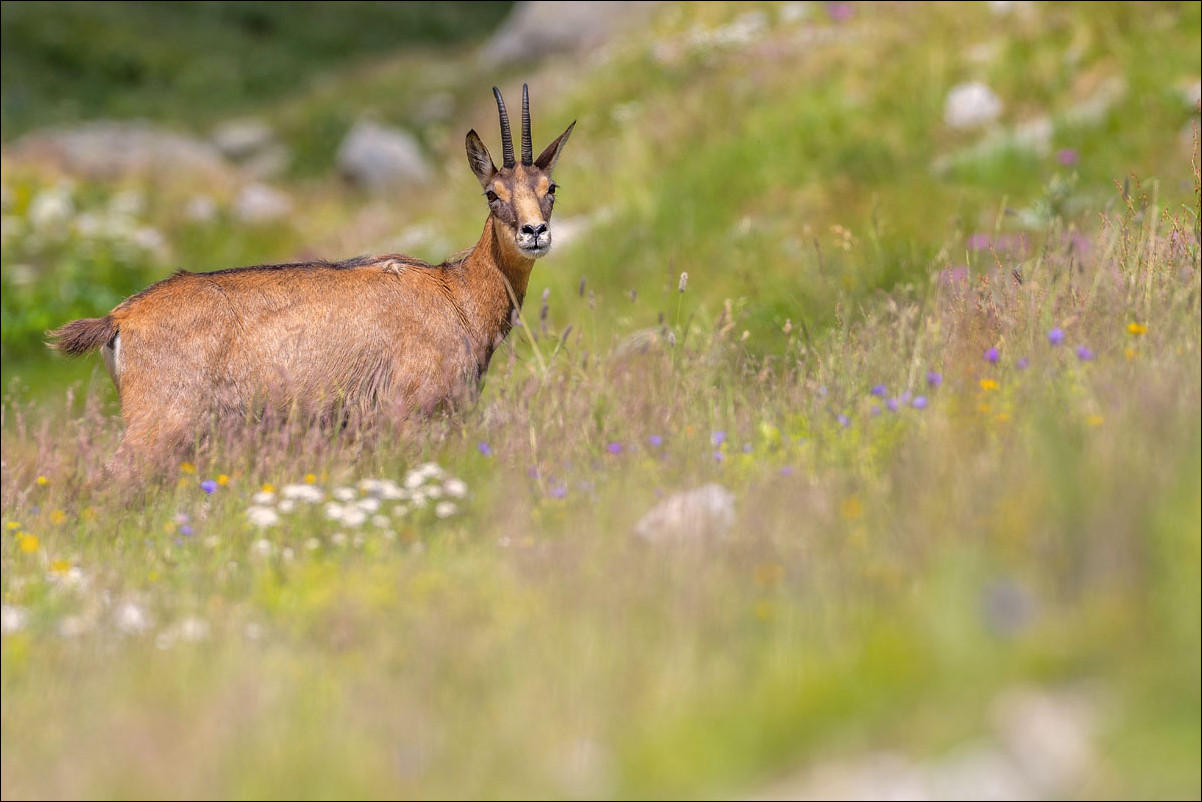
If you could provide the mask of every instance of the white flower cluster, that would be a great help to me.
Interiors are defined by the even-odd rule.
[[[403,517],[413,512],[428,509],[439,519],[450,518],[459,512],[459,502],[469,494],[466,482],[449,474],[436,463],[428,462],[408,471],[402,480],[366,478],[354,486],[337,486],[327,491],[314,484],[291,484],[281,487],[278,493],[268,490],[256,493],[247,512],[249,523],[264,528],[280,524],[283,515],[292,513],[302,506],[324,504],[325,517],[346,527],[357,528],[369,522],[379,528],[389,528],[393,518]]]

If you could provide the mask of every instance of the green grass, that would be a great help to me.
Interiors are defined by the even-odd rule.
[[[388,249],[405,225],[427,229],[416,255],[437,259],[475,239],[485,214],[461,151],[462,130],[496,131],[487,85],[515,86],[524,74],[491,75],[465,51],[436,67],[406,54],[331,73],[262,110],[292,142],[311,143],[313,171],[283,184],[303,201],[287,224],[259,230],[236,223],[220,188],[69,185],[73,213],[108,214],[131,189],[147,199],[126,223],[159,230],[166,254],[68,224],[37,233],[28,209],[59,177],[6,161],[4,268],[4,425],[0,594],[10,626],[0,657],[1,790],[7,796],[706,797],[829,792],[829,771],[894,753],[909,768],[882,781],[892,791],[917,775],[945,796],[971,748],[1013,762],[1007,778],[1037,797],[1198,796],[1202,669],[1202,391],[1197,162],[1180,138],[1192,115],[1177,91],[1200,73],[1198,5],[1050,5],[995,19],[984,6],[859,4],[842,24],[816,5],[796,24],[767,4],[767,26],[740,46],[721,47],[711,33],[748,11],[744,3],[671,6],[597,62],[551,62],[530,77],[539,143],[580,118],[561,164],[558,218],[597,213],[601,221],[536,267],[525,312],[538,341],[516,334],[496,357],[479,405],[453,418],[358,435],[271,427],[219,431],[216,443],[145,490],[108,486],[100,470],[120,433],[110,388],[83,385],[96,366],[48,362],[36,346],[42,320],[105,312],[97,288],[119,295],[168,270]],[[449,171],[431,191],[367,201],[317,176],[325,140],[303,136],[307,121],[344,119],[373,98],[399,114],[432,85],[456,97],[455,127],[422,131]],[[259,530],[245,512],[262,486],[312,482],[326,497],[367,477],[401,479],[426,460],[465,480],[470,492],[445,519],[428,506],[356,528],[306,506]],[[949,132],[940,121],[947,88],[972,77],[987,81],[1004,100],[1003,127],[1046,114],[1055,123],[1049,152],[970,151],[985,134]],[[738,515],[726,539],[654,546],[631,534],[639,518],[665,495],[709,482],[733,491]],[[1109,78],[1126,84],[1125,99],[1090,123],[1069,111]],[[194,190],[214,195],[218,216],[196,225],[182,212]],[[1019,756],[1024,742],[1056,756],[1050,775]],[[946,172],[932,168],[946,154],[966,154]],[[536,307],[549,288],[545,330]],[[200,482],[228,478],[209,495]]]

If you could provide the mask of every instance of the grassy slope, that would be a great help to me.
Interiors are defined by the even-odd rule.
[[[109,488],[82,488],[111,446],[114,426],[91,413],[64,426],[53,412],[5,407],[3,518],[21,526],[3,537],[3,600],[28,615],[24,630],[3,640],[4,795],[215,793],[230,795],[612,795],[736,793],[822,756],[894,748],[923,761],[990,732],[991,705],[1013,687],[1083,688],[1100,712],[1098,769],[1067,795],[1197,795],[1199,696],[1199,332],[1196,171],[1192,176],[1177,137],[1189,118],[1175,85],[1198,74],[1198,7],[1053,6],[999,23],[980,8],[862,6],[848,23],[773,24],[741,48],[681,46],[696,24],[711,32],[747,7],[671,9],[600,68],[555,64],[532,82],[560,99],[537,109],[537,137],[581,117],[561,170],[563,215],[609,209],[609,220],[537,269],[527,313],[550,288],[549,334],[575,327],[566,349],[540,339],[545,376],[527,343],[497,363],[481,406],[463,419],[363,445],[307,439],[225,450],[130,512]],[[464,514],[442,521],[418,511],[364,537],[315,515],[260,533],[243,522],[249,495],[263,482],[298,481],[308,471],[321,487],[402,473],[421,459],[435,459],[470,483]],[[940,125],[945,90],[964,78],[985,78],[1006,101],[1005,123],[1063,113],[1111,75],[1125,80],[1128,98],[1094,126],[1059,125],[1049,155],[1000,152],[936,178],[930,162],[975,140]],[[626,534],[659,494],[712,480],[736,490],[740,517],[730,541],[709,548],[645,549]],[[150,215],[189,264],[291,257],[288,232],[244,233],[227,220],[183,238],[169,192]],[[455,143],[444,154],[455,167],[434,199],[385,201],[386,216],[428,224],[450,250],[477,235],[481,209]],[[291,133],[348,101],[447,78],[403,57],[354,76],[347,94],[327,88],[285,99],[269,114]],[[356,199],[312,183],[299,222],[310,251],[350,253],[396,229],[342,211]],[[1025,257],[967,249],[970,233],[1018,232],[1021,211],[1054,200],[1062,216],[1027,233],[1046,247]],[[624,346],[663,312],[683,347],[641,353]],[[929,397],[929,408],[873,415],[875,384]],[[935,270],[967,263],[975,280],[969,292],[927,283]],[[116,627],[122,603],[136,603],[152,623],[139,635]],[[1132,172],[1149,179],[1125,208],[1112,184]],[[1020,599],[1019,612],[999,620],[989,605],[998,592]],[[196,483],[222,471],[233,480],[209,498]],[[209,627],[200,644],[178,635],[189,616]],[[986,279],[994,264],[1023,273],[1023,285]],[[486,96],[471,111],[470,125],[492,131]],[[1072,229],[1091,244],[1083,260],[1060,236]],[[995,42],[994,61],[972,63],[970,49]],[[1053,154],[1074,147],[1081,164],[1068,171]],[[1046,344],[1053,325],[1068,330],[1068,346]],[[495,80],[461,64],[463,84]],[[927,370],[941,371],[943,386],[927,389]],[[1002,352],[996,367],[980,357],[992,345]],[[1085,363],[1071,349],[1082,343],[1097,355]],[[1071,193],[1047,190],[1077,173]],[[582,275],[596,297],[575,294]],[[67,618],[83,633],[61,637]]]

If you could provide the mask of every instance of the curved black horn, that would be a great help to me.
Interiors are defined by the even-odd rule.
[[[528,166],[533,164],[532,140],[530,119],[528,89],[527,85],[523,83],[522,110],[522,130],[521,134],[522,164]]]
[[[513,168],[516,164],[512,137],[508,115],[502,96],[498,88],[494,86],[493,90],[499,113],[503,150],[503,168]]]

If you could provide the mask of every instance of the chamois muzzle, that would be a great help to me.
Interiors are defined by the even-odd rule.
[[[528,224],[521,226],[516,239],[518,247],[528,255],[537,257],[545,255],[550,250],[552,239],[546,222],[535,224]]]

